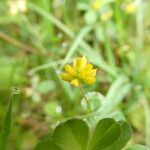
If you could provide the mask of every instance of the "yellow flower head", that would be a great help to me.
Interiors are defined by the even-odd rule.
[[[94,11],[95,9],[96,11],[100,9],[102,6],[102,2],[101,4],[100,0],[93,0],[91,5]]]
[[[27,0],[10,0],[6,1],[8,2],[9,11],[11,15],[15,15],[20,13],[21,11],[23,13],[27,11]]]
[[[71,83],[73,85],[77,87],[81,84],[83,83],[92,84],[96,81],[96,78],[95,77],[97,69],[93,69],[93,67],[89,62],[88,64],[87,60],[85,56],[77,58],[74,61],[72,66],[67,64],[64,67],[64,71],[61,75],[62,80],[64,80]]]
[[[127,4],[125,7],[125,12],[129,14],[130,14],[134,13],[136,9],[136,5],[135,2],[134,2]]]

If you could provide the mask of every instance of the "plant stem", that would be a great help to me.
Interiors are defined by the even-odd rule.
[[[107,34],[107,24],[102,24],[103,28],[103,33],[105,38],[103,39],[105,39],[104,42],[104,46],[106,51],[106,55],[108,62],[111,66],[115,67],[115,60],[113,52],[111,47],[110,40]]]
[[[39,50],[30,46],[15,39],[11,37],[5,33],[1,31],[0,32],[0,39],[2,39],[7,42],[13,45],[22,49],[27,52],[35,53]]]
[[[86,101],[87,105],[89,104],[89,99],[87,97],[83,87],[81,83],[80,88],[80,90],[82,94]]]
[[[90,100],[88,97],[87,97],[83,87],[81,83],[80,88],[80,90],[87,104],[87,112],[90,112],[90,102],[89,104]]]

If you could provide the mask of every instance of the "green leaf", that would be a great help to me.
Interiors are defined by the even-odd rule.
[[[103,102],[105,97],[100,93],[98,92],[89,92],[86,94],[87,96],[90,100],[90,101],[88,105],[87,105],[87,103],[84,97],[81,102],[82,107],[85,111],[89,109],[87,108],[89,108],[90,108],[90,112],[92,112],[96,110],[101,107],[101,106]],[[88,107],[88,106],[89,105],[90,106]]]
[[[80,2],[80,0],[77,4],[77,9],[84,11],[82,10],[88,10],[89,6],[87,3],[83,2]]]
[[[10,99],[6,113],[3,123],[3,124],[0,136],[0,150],[5,150],[9,139],[10,132],[11,120],[12,106],[12,98],[10,98]]]
[[[135,145],[134,145],[129,148],[125,149],[128,150],[149,150],[149,148],[147,148],[147,147],[143,145],[137,145],[139,144]]]
[[[37,89],[40,93],[45,94],[55,89],[55,85],[53,81],[47,80],[48,81],[43,81],[40,83],[39,84],[37,87]]]
[[[106,98],[105,102],[101,107],[99,110],[98,120],[99,118],[103,118],[107,116],[108,116],[108,114],[112,112],[114,109],[124,98],[130,91],[131,87],[130,83],[128,83],[128,78],[124,77],[125,76],[121,76],[117,78],[111,86],[106,96]]]
[[[51,141],[53,140],[48,139],[50,140],[47,139],[45,140],[44,140],[38,143],[38,144],[35,149],[36,150],[62,150],[55,144],[53,144],[55,143]]]
[[[111,145],[117,140],[118,140],[121,134],[121,129],[119,123],[115,122],[114,120],[109,118],[105,118],[105,119],[100,120],[97,125],[93,132],[93,135],[92,135],[89,147],[89,150],[102,150],[107,147]]]
[[[116,121],[125,121],[126,120],[125,117],[124,113],[122,111],[118,110],[116,111],[111,112],[108,116],[110,118],[112,118]]]
[[[95,34],[97,38],[100,42],[104,42],[105,40],[104,34],[104,30],[101,24],[100,23],[96,25],[95,30]]]
[[[123,121],[119,121],[121,122],[119,123],[121,127],[121,132],[122,130],[120,138],[111,146],[105,150],[121,150],[126,144],[130,138],[131,134],[131,128],[129,123]]]
[[[44,111],[46,115],[51,116],[53,118],[55,118],[61,115],[61,109],[62,109],[60,105],[55,101],[51,101],[47,103],[46,103],[44,107]]]
[[[57,126],[54,132],[53,139],[56,145],[57,145],[63,150],[84,150],[86,149],[89,135],[88,127],[86,123],[82,120],[76,119],[72,119],[67,121],[66,122],[61,124]]]
[[[95,23],[97,19],[97,15],[94,11],[90,10],[88,11],[87,11],[84,17],[85,20],[87,24],[94,24]]]
[[[67,63],[71,56],[72,56],[79,46],[79,45],[86,35],[91,31],[92,27],[90,26],[85,26],[85,28],[84,26],[76,37],[69,49],[67,55],[66,53],[66,57],[65,57],[63,62],[62,63],[60,67],[62,69],[66,63]]]
[[[90,137],[89,134],[87,123],[82,120],[78,119],[72,119],[58,125],[55,130],[52,136],[50,134],[41,140],[41,142],[37,145],[35,150],[119,150],[123,148],[129,139],[130,138],[131,130],[130,125],[126,122],[122,122],[124,121],[117,122],[113,119],[109,118],[105,118],[105,119],[100,120],[96,126]]]

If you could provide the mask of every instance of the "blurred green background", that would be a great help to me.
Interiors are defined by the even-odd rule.
[[[92,116],[97,120],[107,116],[115,118],[117,120],[125,119],[130,122],[133,130],[130,143],[139,143],[145,145],[150,146],[150,79],[150,16],[150,1],[148,0],[88,0],[1,0],[0,3],[0,130],[2,126],[2,122],[12,89],[17,88],[21,91],[13,99],[13,107],[11,132],[8,149],[15,150],[32,150],[42,136],[48,132],[52,132],[55,126],[61,121],[75,116],[88,115],[85,104],[79,89],[71,86],[60,79],[59,75],[63,68],[64,64],[72,62],[74,58],[85,54],[88,59],[98,70],[96,84],[89,86],[85,85],[85,89],[92,98],[91,105],[91,112],[98,110],[105,100],[109,100],[104,116],[100,113]]]

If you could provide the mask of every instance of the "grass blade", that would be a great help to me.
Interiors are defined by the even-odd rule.
[[[73,38],[74,37],[74,33],[62,23],[54,17],[54,16],[47,12],[43,9],[39,7],[35,4],[30,2],[31,3],[28,3],[29,8],[40,14],[44,17],[46,18],[54,24],[63,31],[64,31],[64,34],[65,32],[68,36]]]
[[[72,55],[79,45],[82,40],[85,36],[91,29],[91,27],[89,26],[84,27],[80,32],[79,35],[78,35],[73,43],[68,51],[68,53],[67,53],[65,58],[60,68],[61,68],[61,70],[64,65],[65,64],[69,61],[68,60]]]
[[[143,96],[142,99],[142,103],[144,111],[145,117],[145,142],[147,147],[150,148],[150,116],[149,118],[150,112],[147,99]]]
[[[108,116],[109,113],[122,101],[123,101],[124,97],[128,94],[131,88],[131,84],[127,82],[127,79],[123,77],[119,77],[112,85],[107,95],[106,96],[106,100],[102,107],[99,109],[98,114],[98,118],[102,118]]]
[[[5,150],[9,139],[10,132],[11,120],[12,106],[12,96],[11,96],[8,106],[5,117],[4,119],[2,128],[0,136],[0,150]]]

